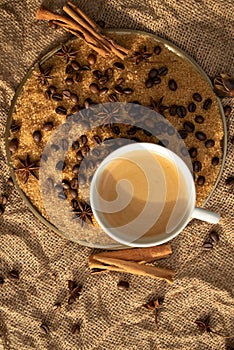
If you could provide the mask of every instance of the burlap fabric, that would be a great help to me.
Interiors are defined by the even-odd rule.
[[[1,25],[0,30],[1,109],[0,118],[1,145],[0,156],[0,174],[1,192],[9,194],[9,201],[4,214],[0,219],[1,250],[0,273],[5,279],[5,283],[0,286],[0,345],[5,349],[69,350],[80,349],[111,350],[194,349],[198,350],[215,349],[223,350],[234,343],[217,336],[211,337],[207,334],[201,334],[194,323],[196,319],[211,314],[211,326],[216,330],[230,335],[234,333],[233,282],[233,261],[234,251],[233,232],[234,196],[233,189],[227,188],[224,180],[233,173],[233,163],[234,147],[229,140],[234,133],[233,113],[227,120],[228,128],[228,152],[223,175],[214,194],[207,205],[210,209],[219,211],[223,217],[221,224],[216,226],[221,239],[212,252],[202,251],[201,247],[213,225],[194,221],[172,242],[174,255],[160,264],[177,269],[176,281],[170,286],[155,280],[114,273],[91,277],[87,265],[87,256],[91,253],[91,249],[85,248],[61,238],[38,221],[23,202],[16,190],[6,185],[9,171],[6,161],[4,138],[7,115],[14,92],[30,65],[40,56],[68,37],[61,31],[49,30],[47,24],[35,21],[35,11],[41,4],[41,0],[0,0]],[[234,54],[234,25],[233,21],[234,5],[233,0],[191,0],[187,1],[139,0],[82,0],[76,2],[89,15],[96,20],[104,20],[108,28],[132,28],[153,32],[173,42],[192,56],[211,77],[223,71],[234,74],[233,60]],[[83,284],[83,290],[79,301],[70,306],[67,305],[67,279],[72,279]],[[154,296],[166,296],[158,317],[158,330],[155,324],[153,313],[140,306]],[[116,285],[120,278],[130,281],[130,289],[126,292],[117,289]],[[6,273],[13,268],[20,270],[20,280],[10,280]],[[44,1],[44,5],[52,9],[60,8],[65,1]],[[77,322],[81,324],[80,334],[74,336],[71,332],[72,325]],[[46,323],[50,329],[50,334],[44,334],[40,328],[41,323]],[[63,306],[60,312],[54,311],[53,306],[56,301],[61,301]],[[234,105],[233,100],[224,99],[222,103]]]

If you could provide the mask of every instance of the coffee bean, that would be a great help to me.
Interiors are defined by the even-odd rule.
[[[72,68],[76,71],[80,69],[80,65],[77,61],[73,60],[72,59],[71,63],[70,63]]]
[[[184,129],[188,132],[193,132],[195,128],[194,124],[192,122],[188,121],[184,122],[183,125]]]
[[[53,94],[56,92],[57,88],[54,86],[52,85],[48,87],[48,89],[52,95]]]
[[[71,197],[74,199],[76,199],[78,196],[78,194],[76,190],[75,189],[71,189],[70,192]]]
[[[0,278],[0,285],[4,284],[4,279],[1,275]]]
[[[117,285],[118,289],[127,290],[129,289],[129,283],[126,281],[120,280]]]
[[[95,54],[91,53],[88,55],[87,62],[91,65],[92,65],[96,63],[96,59],[97,59]]]
[[[195,158],[197,155],[197,149],[193,147],[189,149],[189,153],[191,158]]]
[[[206,139],[206,134],[200,131],[197,131],[195,134],[196,138],[201,141],[205,141]]]
[[[210,242],[205,242],[202,247],[204,250],[209,250],[213,249],[213,244]]]
[[[123,92],[125,95],[129,95],[133,93],[135,91],[133,89],[129,88],[125,88],[124,90],[123,88]]]
[[[169,114],[172,116],[175,116],[177,112],[177,106],[175,105],[171,105],[173,106],[170,106],[169,110]]]
[[[226,117],[229,117],[231,113],[232,109],[231,106],[227,105],[224,107],[224,113]]]
[[[193,170],[194,172],[198,172],[201,171],[202,167],[202,165],[200,161],[194,161],[193,164]]]
[[[17,280],[19,280],[19,272],[16,270],[11,270],[8,274],[9,278]]]
[[[177,106],[176,110],[177,114],[180,118],[184,118],[186,116],[187,112],[185,107],[183,106]]]
[[[195,122],[199,123],[197,124],[202,124],[204,121],[204,117],[200,115],[197,115],[195,118]]]
[[[113,93],[111,94],[109,94],[108,98],[110,102],[117,102],[118,100],[117,95]]]
[[[107,87],[103,87],[105,88],[101,88],[99,91],[100,96],[106,95],[109,90]]]
[[[217,166],[219,163],[219,157],[213,157],[211,162],[213,166]]]
[[[70,185],[71,189],[77,189],[78,187],[78,180],[76,177],[71,180]]]
[[[19,142],[17,138],[13,138],[9,143],[9,150],[13,153],[17,151],[19,144]]]
[[[67,65],[65,72],[67,74],[72,74],[73,73],[73,69],[71,65],[69,65],[71,64]]]
[[[7,183],[8,186],[13,187],[14,185],[14,183],[11,177],[9,177],[6,183]]]
[[[82,155],[84,156],[88,154],[90,150],[90,148],[87,144],[83,146],[81,150],[82,151]]]
[[[76,73],[74,73],[72,77],[73,81],[76,82],[81,82],[82,80],[82,75],[78,72]]]
[[[192,113],[195,112],[196,108],[196,104],[194,102],[190,102],[192,103],[189,103],[188,107],[188,111]]]
[[[35,130],[37,131],[34,131],[33,136],[34,141],[38,143],[41,141],[42,137],[41,132],[39,130]]]
[[[46,324],[42,324],[41,323],[40,328],[45,334],[49,334],[49,331],[50,333],[48,326]]]
[[[0,204],[0,216],[3,215],[4,211],[4,208],[2,204]]]
[[[225,182],[227,186],[228,186],[232,187],[234,184],[234,176],[231,176],[227,178]]]
[[[72,326],[71,332],[74,336],[75,335],[80,333],[80,325],[79,324],[75,324]]]
[[[51,131],[53,128],[53,123],[52,122],[48,122],[44,124],[42,129],[45,131]]]
[[[186,147],[182,147],[180,151],[183,156],[187,156],[188,155],[188,151]]]
[[[202,100],[202,96],[198,93],[194,93],[193,95],[193,99],[197,102],[201,102]]]
[[[156,78],[156,77],[158,74],[158,70],[156,68],[152,68],[149,73],[148,76],[151,80],[152,79]]]
[[[12,133],[17,133],[20,129],[20,125],[13,121],[13,122],[10,129]]]
[[[87,65],[82,65],[81,69],[79,70],[86,71],[90,71],[90,67]]]
[[[70,97],[71,101],[76,104],[78,101],[78,96],[75,94],[71,94]]]
[[[197,185],[202,186],[204,185],[205,181],[205,177],[200,175],[199,177],[198,175],[197,181]]]
[[[101,138],[97,135],[95,135],[92,137],[93,141],[94,141],[98,144],[101,144],[102,142]]]
[[[212,100],[209,98],[205,100],[203,105],[203,109],[205,110],[209,110],[210,109],[212,104]]]
[[[161,48],[158,44],[156,47],[155,45],[154,52],[157,56],[158,55],[160,54],[162,49]]]
[[[78,201],[74,199],[73,200],[72,198],[71,203],[73,209],[77,209],[78,207]]]
[[[71,112],[73,114],[77,113],[77,111],[78,113],[80,109],[79,105],[76,105],[72,107]],[[78,119],[81,119],[79,118],[81,117],[77,116]],[[75,120],[74,121],[75,123]]]
[[[120,85],[116,85],[114,88],[114,92],[121,95],[123,92],[123,90],[121,86]]]
[[[45,97],[48,101],[50,99],[51,93],[49,90],[46,90],[44,94]]]
[[[215,243],[217,243],[219,240],[219,236],[217,232],[213,230],[209,233],[209,235],[210,239]]]
[[[120,130],[119,126],[115,125],[113,126],[112,124],[111,128],[112,132],[117,135],[119,135],[121,131]]]
[[[99,88],[97,84],[95,83],[91,83],[89,87],[90,91],[94,94],[98,94],[99,92]]]
[[[168,83],[168,86],[171,91],[176,91],[178,86],[177,85],[176,81],[174,79],[170,79]]]
[[[64,179],[62,181],[62,185],[63,189],[67,190],[70,189],[70,182],[68,180]]]
[[[112,68],[108,68],[107,70],[106,68],[104,75],[110,80],[113,76],[113,69]]]
[[[168,72],[168,68],[166,67],[162,67],[158,69],[158,74],[161,76],[165,76]]]
[[[127,133],[128,135],[132,135],[136,134],[137,130],[137,127],[136,126],[132,126],[128,131],[127,129]]]
[[[74,84],[74,82],[73,78],[66,78],[65,82],[66,84],[66,85],[70,86]]]
[[[58,161],[60,162],[57,162],[56,166],[56,170],[61,171],[65,169],[66,165],[67,164],[63,161]]]
[[[54,93],[52,96],[52,99],[57,102],[60,101],[62,101],[63,97],[62,95],[58,93]]]
[[[169,135],[171,136],[174,135],[176,131],[174,127],[173,126],[169,126],[167,129],[168,136]]]
[[[188,133],[184,130],[178,130],[178,133],[182,139],[186,139],[188,135]]]
[[[153,79],[153,84],[156,85],[160,84],[161,82],[161,78],[158,76]]]
[[[151,88],[154,84],[154,83],[152,79],[147,79],[145,82],[145,87],[147,88]]]
[[[100,79],[102,76],[102,72],[100,70],[96,70],[91,73],[93,74],[95,78]]]
[[[124,70],[125,67],[123,63],[119,62],[115,62],[114,64],[115,65],[113,66],[119,70]]]
[[[62,94],[65,98],[70,99],[71,96],[71,92],[68,90],[64,90],[63,89]]]
[[[62,106],[58,106],[55,111],[56,111],[57,114],[62,115],[66,115],[67,113],[67,109],[66,108]]]
[[[102,77],[98,79],[99,84],[102,85],[106,84],[108,80],[108,78],[106,76],[102,76]]]
[[[83,145],[87,143],[88,141],[88,139],[86,135],[81,135],[80,138],[80,140]]]
[[[215,141],[211,139],[207,140],[205,142],[205,147],[207,148],[211,148],[215,145]]]
[[[83,159],[83,155],[80,149],[76,154],[76,158],[79,162],[80,161]]]
[[[73,174],[78,174],[79,173],[80,165],[81,164],[75,164],[72,169]]]
[[[80,146],[78,141],[77,140],[73,142],[72,145],[72,150],[78,150]]]

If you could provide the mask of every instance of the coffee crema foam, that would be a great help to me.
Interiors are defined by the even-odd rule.
[[[150,151],[146,150],[138,150],[129,152],[109,162],[102,173],[98,185],[98,192],[100,197],[99,210],[102,209],[102,213],[107,227],[118,228],[123,234],[136,235],[135,239],[144,236],[152,236],[170,232],[178,226],[186,212],[187,206],[188,191],[184,182],[183,176],[177,167],[174,161]]]

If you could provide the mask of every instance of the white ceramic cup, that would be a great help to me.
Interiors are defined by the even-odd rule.
[[[185,227],[192,218],[194,218],[214,224],[219,223],[220,215],[201,208],[195,207],[196,199],[196,194],[194,180],[192,175],[188,167],[182,159],[173,152],[161,146],[150,143],[135,143],[121,147],[109,154],[100,164],[93,177],[90,188],[90,202],[95,219],[107,235],[116,241],[125,245],[136,247],[147,247],[162,244],[177,236]],[[180,178],[180,186],[185,186],[188,194],[186,198],[186,207],[178,222],[178,217],[173,223],[173,216],[171,221],[170,228],[165,232],[154,235],[145,235],[145,226],[149,221],[138,219],[138,223],[133,232],[125,227],[111,227],[103,213],[106,212],[118,212],[119,208],[117,203],[107,202],[101,198],[98,188],[99,182],[104,171],[110,162],[118,158],[124,158],[131,159],[131,152],[140,151],[149,151],[157,154],[160,156],[172,161],[179,171],[178,171]],[[163,176],[162,171],[166,170],[159,167],[159,171],[157,176]],[[156,191],[149,189],[149,195],[153,196]],[[149,175],[151,165],[149,163],[147,171]],[[163,208],[155,208],[155,214],[157,215],[156,211]],[[118,190],[117,185],[116,188],[118,194]]]

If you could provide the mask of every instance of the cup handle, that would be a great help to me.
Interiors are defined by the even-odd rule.
[[[209,223],[216,224],[218,223],[220,219],[220,215],[217,213],[212,212],[202,208],[199,208],[195,207],[192,213],[191,217],[197,219],[204,221]]]

